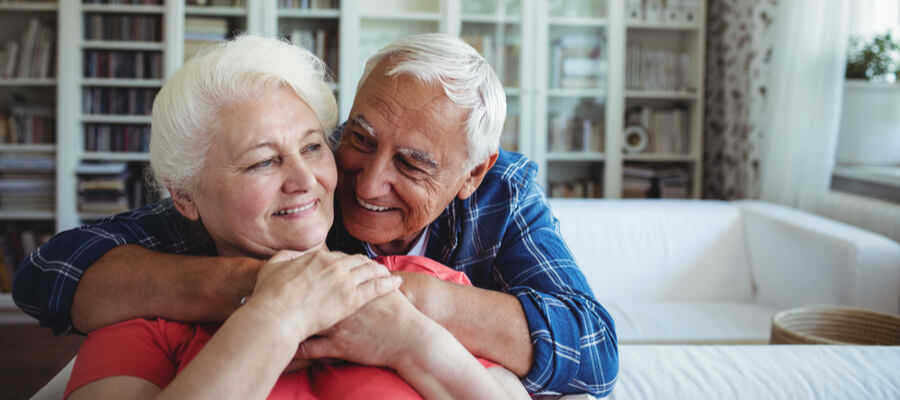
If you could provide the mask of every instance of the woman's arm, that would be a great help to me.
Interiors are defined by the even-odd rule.
[[[300,341],[333,325],[373,299],[396,290],[401,282],[390,275],[386,268],[363,257],[318,250],[303,256],[325,258],[324,262],[307,263],[292,259],[299,254],[294,252],[279,252],[260,270],[253,296],[246,304],[231,315],[198,355],[162,392],[154,392],[142,384],[129,383],[127,377],[117,377],[99,380],[84,386],[72,393],[71,399],[92,398],[119,398],[127,393],[128,397],[236,399],[266,398],[279,376],[291,359]]]
[[[302,343],[298,355],[302,358],[317,358],[334,357],[367,365],[384,366],[394,369],[405,381],[427,399],[461,398],[482,399],[514,398],[518,395],[528,396],[520,387],[519,392],[508,390],[444,328],[415,308],[401,293],[397,292],[385,296],[371,302],[349,317],[323,333],[321,337],[308,340]],[[367,332],[357,336],[356,332]]]

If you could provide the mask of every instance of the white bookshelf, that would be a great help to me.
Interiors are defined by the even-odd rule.
[[[7,42],[16,42],[19,47],[14,75],[5,77],[5,62],[0,73],[0,112],[11,117],[14,109],[19,108],[29,120],[29,115],[39,115],[45,126],[49,123],[58,138],[58,117],[57,112],[59,93],[57,74],[50,61],[46,77],[40,70],[41,61],[40,54],[54,58],[58,47],[59,27],[59,5],[55,2],[29,3],[0,1],[0,45],[5,50]],[[30,232],[36,236],[52,233],[56,230],[56,219],[57,215],[51,194],[45,205],[22,201],[17,204],[0,202],[0,236],[18,235],[22,232]],[[0,142],[0,156],[7,160],[18,157],[29,158],[38,157],[51,160],[57,157],[57,143],[55,138],[41,137],[35,126],[30,132],[23,135],[10,132]],[[31,164],[4,163],[0,168],[0,177],[8,182],[25,180],[29,183],[44,182],[55,193],[52,182],[56,180],[56,172],[51,166],[37,167]],[[0,324],[15,323],[35,323],[34,319],[25,315],[15,306],[9,293],[0,290]],[[32,49],[31,67],[26,67],[21,64],[26,46]],[[45,29],[52,29],[53,36],[46,39],[53,45],[42,50],[41,43]],[[37,21],[36,34],[31,41],[26,38],[33,21]],[[9,263],[4,260],[0,263],[5,269]],[[42,192],[27,196],[44,196]],[[11,249],[4,245],[3,254]],[[40,111],[26,111],[37,107]],[[5,270],[4,275],[11,275],[9,270]],[[19,247],[11,242],[11,247]]]

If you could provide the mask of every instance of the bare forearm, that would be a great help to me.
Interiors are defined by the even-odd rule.
[[[517,298],[505,293],[449,283],[434,279],[429,282],[427,289],[415,295],[413,301],[416,307],[447,329],[472,353],[500,364],[521,377],[526,375],[530,369],[533,358],[533,350],[527,321],[521,305]]]
[[[432,329],[419,329],[421,342],[420,348],[403,352],[399,363],[394,367],[400,376],[426,399],[454,399],[458,398],[475,399],[488,399],[509,398],[500,383],[446,330],[430,321]]]
[[[73,323],[78,330],[85,332],[137,317],[163,317],[176,320],[197,322],[204,321],[223,321],[237,308],[241,297],[248,295],[252,292],[258,270],[263,261],[247,258],[181,256],[152,251],[139,246],[128,245],[117,247],[104,255],[85,272],[76,291],[71,312]]]
[[[300,340],[309,335],[288,328],[286,324],[282,323],[279,316],[268,315],[244,308],[232,315],[178,377],[156,398],[161,399],[264,399],[269,395],[279,376],[291,359]]]

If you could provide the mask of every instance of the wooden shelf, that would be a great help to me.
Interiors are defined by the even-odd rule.
[[[37,87],[42,86],[51,87],[57,85],[57,80],[54,78],[0,78],[0,87]]]
[[[185,9],[185,15],[190,17],[197,16],[212,16],[241,17],[247,15],[247,9],[244,7],[211,6],[210,6],[187,6]]]
[[[81,157],[81,159],[86,160],[109,161],[149,161],[150,157],[149,153],[141,152],[84,152]]]
[[[161,51],[165,49],[165,43],[161,42],[133,41],[116,41],[94,40],[84,40],[81,45],[83,49],[121,50],[157,50]]]
[[[0,209],[0,220],[8,221],[15,220],[53,220],[57,217],[55,211],[49,210],[10,210]]]
[[[140,5],[118,4],[81,4],[81,10],[86,13],[102,13],[147,14],[163,14],[165,11],[165,6],[161,5]],[[78,0],[59,0],[62,1],[80,1]]]
[[[335,19],[340,17],[340,10],[334,9],[304,9],[280,8],[278,11],[278,17],[281,18],[314,19]]]
[[[110,78],[82,78],[82,86],[101,87],[153,87],[160,88],[164,83],[162,79],[132,79]]]

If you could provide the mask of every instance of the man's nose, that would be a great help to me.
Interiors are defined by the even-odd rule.
[[[356,194],[360,197],[366,199],[372,199],[387,195],[391,189],[392,174],[389,157],[376,154],[364,158],[356,180]]]

